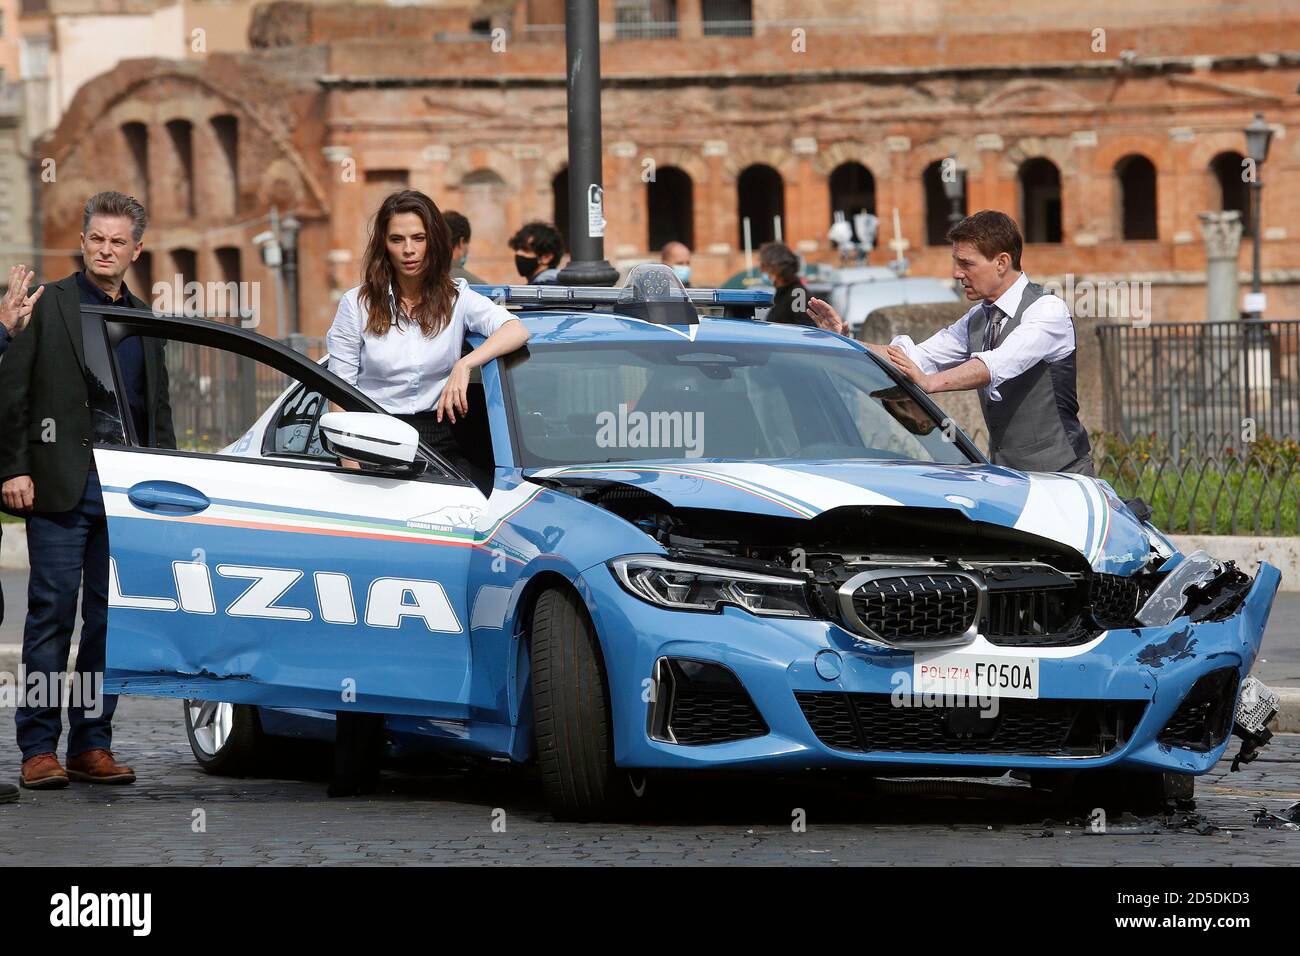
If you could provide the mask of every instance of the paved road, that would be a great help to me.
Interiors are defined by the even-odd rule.
[[[556,824],[545,811],[537,784],[526,773],[506,768],[413,773],[385,772],[383,793],[365,799],[329,800],[319,779],[222,779],[202,774],[190,756],[175,700],[126,698],[118,710],[116,749],[136,767],[140,780],[131,787],[109,788],[75,784],[63,791],[24,794],[21,803],[0,806],[0,857],[8,864],[538,864],[939,864],[955,861],[984,864],[1159,865],[1300,865],[1300,833],[1254,828],[1250,809],[1261,805],[1277,811],[1300,798],[1300,735],[1281,735],[1264,756],[1238,774],[1229,774],[1226,761],[1198,783],[1198,812],[1217,829],[1209,833],[1157,826],[1155,821],[1111,820],[1107,834],[1090,834],[1078,825],[1043,826],[1051,807],[1006,787],[975,799],[882,797],[836,780],[748,778],[743,783],[694,783],[666,805],[633,823],[592,825]],[[17,775],[11,711],[0,722],[0,778]],[[794,809],[806,811],[807,832],[792,832]],[[193,832],[197,810],[203,814],[207,832]],[[494,819],[504,821],[505,832],[493,830]]]

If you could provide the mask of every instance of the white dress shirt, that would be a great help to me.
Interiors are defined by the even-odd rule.
[[[1009,333],[991,350],[971,352],[967,326],[984,304],[979,303],[954,324],[941,330],[918,345],[908,335],[897,336],[891,344],[898,346],[928,375],[954,367],[972,358],[980,359],[988,369],[991,380],[984,390],[991,401],[1002,400],[998,390],[1002,383],[1023,373],[1042,360],[1053,362],[1065,358],[1075,349],[1075,333],[1068,306],[1057,295],[1045,294],[1028,306],[1018,326]],[[1000,321],[1003,325],[1015,315],[1030,279],[1024,273],[993,303],[1004,315]]]
[[[489,336],[516,316],[490,299],[468,288],[465,279],[455,279],[457,294],[451,319],[437,336],[424,336],[418,325],[401,313],[390,290],[389,306],[397,318],[383,337],[375,337],[364,331],[368,313],[358,305],[359,286],[344,293],[326,339],[330,359],[329,370],[367,394],[391,414],[415,414],[433,410],[455,362],[461,357],[466,332]]]

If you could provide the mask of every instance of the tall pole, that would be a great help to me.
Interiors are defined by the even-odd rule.
[[[292,335],[300,332],[298,262],[298,237],[302,224],[290,211],[281,222],[283,257],[283,272],[285,288],[288,333]]]
[[[281,245],[280,220],[277,206],[272,205],[270,212],[270,238],[264,250],[264,259],[275,275],[276,323],[276,339],[284,340],[286,329],[285,286],[282,268],[283,262],[283,251]]]
[[[1261,240],[1262,182],[1257,174],[1251,185],[1252,213],[1251,220],[1252,242],[1253,246],[1252,255],[1252,280],[1251,291],[1254,296],[1253,303],[1258,303],[1262,289],[1261,266]],[[1251,313],[1252,318],[1262,318],[1262,310],[1256,310]]]
[[[565,0],[566,29],[568,150],[570,261],[559,273],[559,283],[566,285],[612,286],[618,278],[618,271],[604,259],[604,225],[601,132],[599,16],[597,0]]]

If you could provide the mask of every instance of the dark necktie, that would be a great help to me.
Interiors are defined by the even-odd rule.
[[[994,342],[1002,320],[1004,316],[1001,310],[994,304],[985,302],[982,306],[986,320],[986,329],[984,345],[984,352],[993,349]]]

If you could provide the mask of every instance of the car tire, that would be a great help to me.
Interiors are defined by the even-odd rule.
[[[580,598],[573,591],[551,588],[540,594],[531,618],[531,684],[537,760],[546,801],[557,819],[580,821],[607,819],[627,811],[634,799],[645,795],[646,776],[619,770],[614,764],[612,719],[606,677],[594,627]]]
[[[203,770],[214,775],[233,776],[248,776],[257,769],[265,752],[266,738],[262,731],[256,706],[186,699],[182,702],[186,732],[195,760]]]

